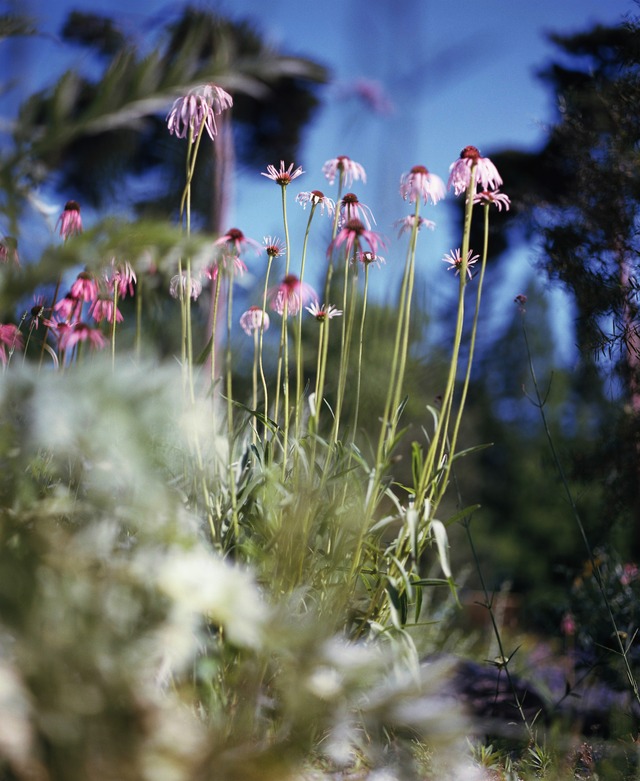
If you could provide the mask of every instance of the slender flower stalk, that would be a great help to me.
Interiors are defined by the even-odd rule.
[[[332,305],[321,305],[316,301],[305,309],[320,323],[318,341],[316,375],[315,390],[310,399],[312,430],[318,432],[320,416],[323,400],[323,392],[328,350],[329,321],[335,317],[341,316],[343,312]]]
[[[459,430],[464,410],[469,387],[474,356],[481,299],[483,285],[488,254],[489,220],[490,201],[484,203],[484,236],[482,258],[479,276],[477,282],[476,300],[470,339],[466,370],[455,420],[451,436],[447,445],[450,455],[445,465],[442,479],[438,484],[437,492],[431,500],[431,504],[434,509],[438,506],[447,487],[458,438]],[[473,256],[469,263],[477,261],[478,256]],[[467,257],[471,256],[470,250]]]
[[[169,133],[188,140],[185,162],[185,185],[180,204],[180,223],[185,226],[187,237],[191,232],[191,189],[197,159],[204,128],[213,141],[216,132],[215,115],[231,108],[233,101],[230,95],[216,85],[208,84],[193,90],[175,101],[167,117],[167,124]],[[190,395],[191,403],[195,403],[195,394],[193,376],[193,357],[191,316],[192,282],[191,258],[187,257],[185,281],[182,281],[182,259],[178,269],[181,310],[181,343],[182,363]],[[214,514],[205,472],[199,438],[196,433],[195,442],[196,460],[211,533],[214,540],[220,535],[215,526]]]
[[[417,506],[422,506],[430,486],[430,495],[431,500],[438,484],[447,484],[444,480],[438,481],[432,479],[436,470],[443,468],[449,469],[446,465],[453,455],[449,447],[449,430],[465,314],[465,289],[469,280],[468,269],[469,247],[472,217],[474,204],[472,199],[476,189],[477,165],[474,158],[469,165],[465,157],[458,173],[454,174],[456,163],[451,166],[450,184],[457,193],[460,178],[463,174],[467,183],[462,245],[460,252],[459,279],[459,293],[457,314],[452,353],[447,381],[442,401],[441,410],[416,488],[415,502]]]
[[[278,419],[280,379],[283,365],[288,368],[288,337],[286,326],[289,314],[295,317],[300,312],[305,303],[318,297],[312,287],[299,279],[296,275],[287,274],[279,285],[269,290],[268,295],[271,306],[282,318],[281,338],[278,365],[275,407],[275,419]],[[286,403],[288,399],[288,384],[287,377],[288,371],[284,371],[283,384],[285,403],[285,425],[289,417],[288,412],[289,408]],[[284,426],[284,432],[288,433],[288,425]]]
[[[129,263],[118,263],[112,258],[110,270],[105,274],[106,289],[111,292],[111,301],[105,298],[99,311],[111,325],[111,346],[112,366],[115,366],[116,323],[124,320],[118,309],[118,299],[133,295],[137,278],[135,272]],[[97,309],[94,305],[92,313],[95,319]]]
[[[401,400],[410,327],[411,306],[415,275],[415,258],[418,233],[422,224],[419,213],[421,198],[414,198],[414,213],[411,220],[410,237],[401,284],[393,355],[389,376],[389,381],[377,451],[377,469],[382,469],[390,454],[398,423],[398,411]]]
[[[257,411],[257,401],[258,393],[257,389],[258,381],[258,373],[260,349],[260,334],[269,328],[270,321],[268,313],[263,309],[257,306],[251,306],[240,318],[240,324],[245,333],[253,337],[254,344],[254,348],[252,372],[252,410]]]
[[[239,523],[237,503],[237,493],[233,459],[233,443],[234,439],[233,408],[232,365],[232,348],[231,344],[232,330],[233,290],[233,275],[227,275],[227,324],[225,360],[226,376],[227,418],[227,424],[229,448],[229,486],[231,502],[231,518],[235,542],[239,542]]]
[[[180,206],[180,221],[185,227],[187,237],[191,235],[191,189],[198,153],[203,135],[201,132],[202,124],[207,122],[203,107],[198,101],[198,109],[191,109],[196,112],[189,117],[182,128],[171,122],[173,111],[177,109],[176,103],[167,118],[170,133],[175,132],[179,138],[188,137],[188,142],[185,163],[186,179]],[[187,256],[185,272],[180,259],[178,269],[179,297],[181,308],[181,355],[185,381],[188,386],[192,403],[196,402],[193,378],[193,358],[191,312],[192,288],[192,279],[191,258]]]
[[[343,187],[352,187],[353,182],[359,180],[366,184],[366,172],[362,165],[343,155],[341,155],[325,162],[322,171],[331,186],[338,175],[338,184],[336,200],[336,206],[332,228],[331,241],[324,287],[325,300],[329,300],[332,279],[334,270],[333,259],[333,248],[338,229]]]
[[[204,272],[213,282],[211,335],[210,340],[210,371],[212,394],[216,381],[217,363],[216,356],[218,344],[217,330],[219,315],[219,303],[221,288],[221,280],[223,276],[231,280],[234,276],[244,274],[247,267],[240,257],[241,253],[248,251],[259,256],[263,248],[257,241],[248,237],[238,228],[232,228],[213,242],[213,246],[217,254],[214,263]]]
[[[266,313],[267,301],[272,263],[277,258],[283,255],[286,251],[286,247],[282,241],[274,237],[264,237],[263,242],[268,259],[268,262],[263,290],[262,303],[262,311]],[[266,328],[266,324],[264,321],[261,325],[259,335],[259,369],[263,388],[264,404],[264,436],[266,440],[268,430],[269,400],[268,387],[264,370],[263,357],[263,339]]]
[[[401,177],[399,190],[402,198],[414,204],[414,213],[395,223],[401,225],[399,235],[406,231],[411,231],[401,286],[399,308],[389,384],[385,404],[377,452],[377,468],[381,468],[390,454],[396,433],[407,358],[411,318],[411,311],[415,274],[415,258],[418,233],[423,226],[433,229],[434,223],[420,216],[420,205],[430,203],[435,204],[444,198],[445,192],[444,184],[438,176],[432,173],[424,166],[417,165]]]
[[[350,224],[358,223],[358,227],[353,231],[352,238],[346,235],[343,241],[345,248],[344,272],[343,285],[343,309],[345,316],[342,322],[337,392],[331,438],[332,445],[337,444],[340,428],[340,424],[350,360],[350,351],[356,311],[358,285],[357,287],[358,269],[357,264],[351,264],[350,259],[353,250],[353,258],[360,252],[359,236],[366,232],[360,220],[351,220]],[[336,245],[340,246],[341,231],[335,239]]]
[[[283,475],[286,474],[290,409],[289,408],[289,352],[287,322],[289,311],[286,297],[281,314],[282,320],[280,346],[278,362],[275,410],[274,420],[278,421],[279,405],[280,383],[282,377],[283,389],[284,417],[284,432],[283,447],[284,451],[283,464]],[[281,161],[279,170],[272,165],[267,165],[267,171],[261,174],[280,185],[281,191],[282,212],[286,250],[285,279],[289,276],[291,254],[290,249],[289,231],[287,215],[286,192],[288,185],[304,172],[300,166],[294,169],[293,162],[285,170],[284,161]]]
[[[296,376],[295,432],[296,439],[298,439],[300,434],[300,428],[302,401],[303,375],[302,325],[303,308],[301,304],[298,311],[295,348]],[[322,203],[323,196],[320,192],[316,197],[311,200],[311,208],[304,236],[303,243],[300,274],[300,284],[304,285],[304,275],[308,241],[312,220],[317,207]]]
[[[362,366],[363,356],[364,334],[367,309],[369,282],[369,269],[371,264],[376,256],[366,252],[358,254],[360,258],[372,255],[372,259],[363,261],[365,275],[364,288],[363,293],[358,345],[358,352],[355,397],[355,407],[352,427],[352,443],[355,439],[357,430],[359,415],[361,392]],[[356,256],[355,263],[363,262]]]

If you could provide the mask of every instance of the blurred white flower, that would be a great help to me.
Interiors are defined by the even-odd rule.
[[[17,765],[26,766],[29,760],[33,755],[32,736],[32,730],[30,722],[29,703],[27,694],[15,670],[4,660],[0,659],[0,723],[3,727],[0,731],[0,756],[11,761]]]
[[[248,573],[227,563],[203,549],[196,549],[180,552],[174,549],[170,555],[165,556],[156,569],[158,587],[173,600],[174,610],[188,614],[200,614],[222,626],[229,641],[234,644],[247,647],[259,647],[267,611],[254,582]]]
[[[307,682],[307,688],[316,696],[324,700],[331,700],[342,692],[343,684],[343,680],[341,674],[334,668],[326,666],[320,666],[313,671]]]

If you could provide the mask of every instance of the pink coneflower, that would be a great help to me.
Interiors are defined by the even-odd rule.
[[[88,342],[91,347],[97,349],[103,348],[106,344],[106,340],[103,334],[98,330],[82,322],[78,322],[63,329],[60,338],[59,345],[61,350],[69,350],[77,344],[81,342]]]
[[[282,240],[276,237],[268,236],[263,238],[263,245],[266,252],[267,256],[273,259],[283,256],[286,250],[286,245]]]
[[[577,628],[576,622],[574,617],[569,611],[563,615],[560,626],[561,632],[566,636],[571,636],[575,635]]]
[[[623,586],[627,586],[633,581],[637,580],[639,572],[638,566],[634,563],[625,563],[622,569],[622,573],[620,576],[620,582]]]
[[[196,301],[202,291],[202,284],[198,278],[192,275],[189,277],[183,270],[182,274],[174,275],[170,281],[169,292],[173,298],[178,299],[189,293],[192,300]],[[190,284],[190,290],[187,289]]]
[[[17,239],[11,236],[6,236],[0,240],[0,262],[4,263],[12,262],[19,267],[20,263],[17,247],[18,245]]]
[[[81,233],[83,228],[79,204],[74,200],[70,200],[66,202],[64,209],[57,222],[56,229],[60,225],[59,234],[65,240],[73,236]]]
[[[117,262],[114,257],[111,261],[110,268],[106,271],[104,275],[108,290],[112,293],[117,282],[118,297],[123,298],[134,295],[135,285],[137,282],[137,277],[135,272],[131,265],[127,262]]]
[[[307,310],[317,321],[322,322],[340,316],[344,313],[332,305],[319,305],[318,301],[316,301],[306,308]]]
[[[434,204],[445,197],[446,191],[444,183],[440,177],[428,171],[427,168],[421,165],[416,165],[409,172],[402,175],[400,183],[400,193],[404,200],[408,200],[413,203],[421,199],[425,205],[429,201]]]
[[[43,323],[58,341],[59,346],[67,333],[71,331],[73,324],[67,322],[63,322],[48,318],[43,319]]]
[[[350,188],[354,181],[359,180],[366,184],[366,172],[362,165],[352,160],[348,156],[341,155],[324,163],[322,170],[330,185],[333,185],[336,178],[341,172],[344,186]]]
[[[68,293],[65,297],[59,300],[54,306],[54,312],[58,314],[62,319],[68,322],[74,320],[79,314],[82,308],[82,300]]]
[[[458,159],[451,164],[447,187],[453,187],[455,195],[459,195],[467,190],[471,179],[471,173],[474,162],[476,165],[476,181],[482,190],[497,189],[503,182],[495,166],[489,158],[481,157],[479,150],[473,146],[467,146],[462,150]]]
[[[369,207],[362,203],[354,193],[349,192],[343,196],[339,204],[340,210],[340,226],[353,219],[357,219],[362,221],[369,231],[371,228],[371,224],[377,224]]]
[[[247,270],[246,264],[234,253],[229,255],[222,255],[211,265],[204,269],[204,274],[214,282],[220,273],[230,272],[235,276],[244,274]]]
[[[399,227],[398,236],[399,237],[404,233],[412,230],[416,222],[416,218],[415,215],[409,215],[405,217],[395,221],[394,226]],[[418,219],[418,231],[424,227],[434,231],[436,224],[432,221],[427,219],[419,216]]]
[[[374,253],[370,251],[358,251],[355,256],[355,261],[360,263],[365,266],[369,266],[373,264],[380,266],[381,264],[386,262],[385,258]]]
[[[306,283],[300,281],[298,277],[292,274],[288,274],[279,285],[269,290],[268,294],[270,306],[279,314],[282,315],[286,304],[288,314],[295,315],[299,312],[301,306],[313,299],[317,299],[317,295],[311,286]]]
[[[393,113],[394,109],[394,105],[386,93],[384,88],[379,81],[365,78],[359,78],[343,87],[341,91],[343,97],[355,97],[363,101],[364,104],[374,112],[379,114],[386,115]]]
[[[326,196],[320,190],[315,190],[308,192],[300,192],[296,197],[296,201],[302,205],[306,209],[307,204],[317,207],[319,206],[323,215],[326,209],[329,216],[333,216],[335,209],[335,204],[334,200]]]
[[[458,249],[450,251],[442,260],[450,265],[447,270],[455,270],[455,274],[458,275],[462,266],[462,260],[461,251],[458,247]],[[467,256],[467,273],[470,279],[472,278],[471,267],[480,259],[478,255],[473,255],[472,250],[469,250]]]
[[[98,323],[104,320],[111,324],[113,323],[114,311],[114,306],[113,299],[109,297],[99,297],[90,306],[88,314]],[[116,322],[122,322],[124,318],[118,308],[116,306],[115,311]]]
[[[0,325],[0,361],[5,367],[14,349],[23,349],[23,337],[17,326],[13,324]]]
[[[517,294],[513,301],[518,305],[520,312],[525,313],[525,306],[528,300],[526,295],[522,294]]]
[[[174,134],[179,138],[187,138],[192,128],[191,141],[195,141],[204,126],[210,138],[214,140],[217,130],[215,115],[233,106],[233,99],[224,89],[212,84],[208,84],[193,89],[186,95],[175,100],[166,119],[169,133]]]
[[[366,241],[371,251],[376,255],[378,250],[378,245],[385,246],[384,242],[377,233],[367,229],[361,220],[357,219],[351,219],[343,226],[329,246],[328,250],[328,254],[344,244],[347,255],[351,254],[354,245],[359,245],[362,240]]]
[[[304,172],[301,166],[298,166],[294,171],[294,163],[291,163],[287,169],[284,168],[284,161],[280,160],[280,169],[276,169],[274,165],[271,164],[267,166],[267,172],[263,172],[260,174],[272,180],[284,187],[285,187]]]
[[[73,298],[86,302],[94,301],[98,296],[99,292],[97,283],[93,276],[87,272],[80,272],[71,287],[69,295]]]
[[[231,228],[223,235],[218,238],[213,244],[214,247],[224,247],[227,251],[234,252],[237,256],[246,250],[252,250],[257,256],[261,253],[263,248],[259,242],[245,236],[242,231],[236,228]]]
[[[265,332],[270,327],[270,319],[268,313],[258,306],[251,306],[248,310],[243,313],[240,318],[240,325],[247,335],[251,335],[252,333],[261,329],[262,328]]]
[[[36,329],[39,328],[40,320],[45,315],[45,299],[43,295],[35,295],[33,305],[30,310],[31,326]]]
[[[495,204],[498,210],[502,212],[503,206],[507,212],[510,208],[510,200],[509,196],[497,190],[486,190],[475,194],[473,200],[474,204],[488,205]]]

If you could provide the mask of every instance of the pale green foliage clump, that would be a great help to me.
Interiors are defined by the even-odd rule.
[[[58,373],[15,367],[1,381],[0,636],[0,766],[20,778],[217,779],[284,778],[316,756],[326,767],[410,765],[410,739],[426,739],[433,750],[456,746],[467,725],[455,703],[441,695],[447,670],[440,665],[419,667],[392,642],[348,643],[340,630],[349,621],[345,613],[331,615],[322,608],[323,592],[312,579],[286,594],[270,551],[253,548],[255,567],[244,567],[214,552],[205,520],[191,504],[184,476],[193,432],[204,424],[204,411],[196,407],[184,416],[180,371],[157,365],[117,364],[93,360]],[[342,562],[325,551],[323,583],[338,579]]]

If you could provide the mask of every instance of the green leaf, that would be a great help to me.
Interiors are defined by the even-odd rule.
[[[432,519],[430,527],[431,531],[435,540],[441,567],[444,574],[447,579],[451,579],[451,573],[449,557],[449,546],[448,537],[445,525],[437,519]]]

